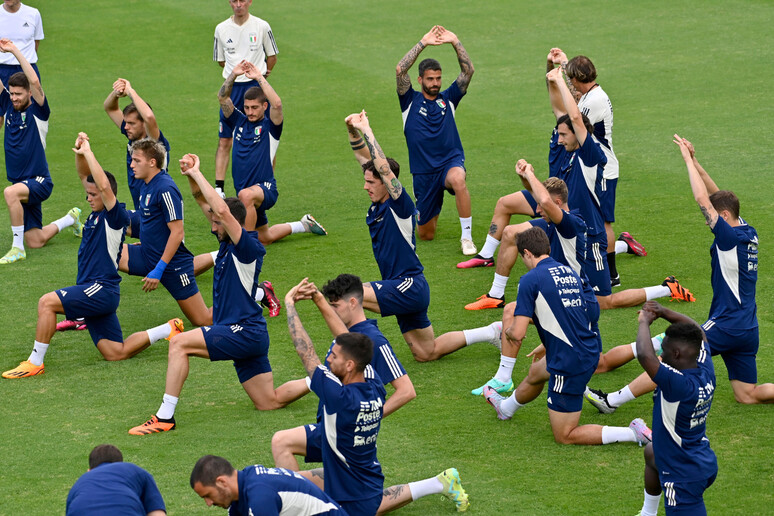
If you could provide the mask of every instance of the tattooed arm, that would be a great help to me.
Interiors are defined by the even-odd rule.
[[[299,315],[295,307],[296,294],[299,288],[298,284],[285,295],[285,305],[287,317],[287,321],[290,335],[296,350],[310,378],[313,376],[314,372],[321,363],[321,362],[315,351],[314,346],[308,334],[300,321]]]
[[[396,68],[396,73],[397,91],[399,95],[403,95],[409,90],[411,83],[410,79],[408,75],[408,71],[415,62],[418,56],[427,45],[439,45],[443,42],[438,38],[438,26],[434,26],[428,33],[424,35],[420,41],[401,59]]]
[[[688,170],[690,184],[695,199],[698,204],[707,224],[713,230],[718,218],[718,214],[709,200],[708,188],[699,171],[694,164],[694,157],[692,155],[690,142],[676,134],[675,133],[673,142],[678,145],[680,149]]]
[[[235,66],[228,78],[226,78],[218,93],[218,98],[223,115],[227,118],[232,114],[235,109],[234,105],[230,97],[235,80],[238,76],[245,73],[245,60]]]
[[[473,75],[474,71],[473,65],[465,49],[457,37],[454,33],[440,26],[438,33],[442,42],[451,44],[454,48],[457,55],[461,71],[456,80],[458,86],[463,94],[465,93]]]
[[[396,199],[402,194],[403,190],[402,185],[391,169],[384,153],[376,140],[364,110],[360,113],[352,114],[345,119],[346,123],[358,130],[362,133],[375,167],[386,187],[391,198]]]
[[[349,141],[350,145],[356,159],[361,166],[368,162],[371,159],[369,151],[362,136],[359,131],[348,122],[346,122]]]

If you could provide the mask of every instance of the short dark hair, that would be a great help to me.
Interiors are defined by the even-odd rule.
[[[429,70],[438,71],[442,71],[441,64],[436,60],[431,58],[427,58],[420,62],[419,67],[418,65],[419,76],[423,78],[425,71]]]
[[[197,461],[191,473],[190,480],[190,486],[193,488],[196,483],[200,483],[204,486],[214,486],[216,479],[220,476],[231,476],[235,470],[228,460],[222,457],[213,455],[205,455]]]
[[[701,344],[703,339],[703,335],[701,330],[696,324],[689,322],[679,322],[670,325],[665,332],[665,339],[678,345],[682,344],[687,346],[698,353],[701,348]]]
[[[550,196],[559,196],[561,200],[564,204],[568,202],[568,189],[566,183],[562,179],[555,177],[551,177],[543,182],[543,184],[548,192]]]
[[[254,86],[247,89],[244,95],[244,100],[257,100],[261,103],[267,102],[267,98],[264,91],[260,87]]]
[[[717,212],[726,210],[730,212],[734,218],[739,218],[740,208],[740,203],[738,198],[732,191],[724,190],[720,190],[710,195],[709,200]]]
[[[399,177],[400,171],[400,166],[398,162],[392,158],[388,157],[386,159],[389,165],[392,172],[396,178]],[[372,172],[375,176],[379,177],[380,175],[376,169],[373,160],[370,160],[365,163],[361,165],[364,173],[368,171]]]
[[[347,358],[355,361],[356,370],[360,372],[364,371],[365,367],[370,363],[373,357],[373,343],[369,337],[363,334],[350,332],[341,334],[335,338],[334,343],[339,345]]]
[[[565,114],[557,119],[557,126],[563,124],[567,125],[572,133],[575,134],[575,130],[568,114]],[[581,114],[583,123],[589,135],[594,135],[594,127],[588,118],[585,114]]]
[[[323,287],[321,292],[328,300],[334,302],[347,297],[355,297],[362,304],[364,292],[362,281],[359,277],[351,274],[341,274],[326,283]]]
[[[166,148],[158,141],[151,138],[144,138],[134,142],[131,147],[131,152],[140,151],[149,159],[154,159],[156,162],[156,166],[160,169],[164,169],[166,160]]]
[[[529,250],[533,256],[537,257],[550,254],[550,243],[547,235],[543,229],[538,227],[533,227],[516,235],[516,245],[520,254],[524,257],[525,251]]]
[[[95,447],[91,452],[88,459],[89,469],[93,469],[104,463],[110,463],[123,462],[123,456],[120,450],[115,446],[111,444],[102,444]]]
[[[246,218],[246,209],[244,205],[241,200],[236,197],[227,197],[225,201],[232,215],[238,221],[240,225],[244,225]]]
[[[107,178],[110,185],[112,191],[114,195],[117,195],[118,189],[116,180],[113,174],[107,171],[103,171]],[[86,181],[89,183],[96,184],[95,180],[91,174],[86,177]]]
[[[579,55],[569,60],[565,68],[566,73],[568,78],[577,80],[582,83],[587,83],[595,81],[597,77],[597,71],[592,61],[587,57],[583,55]]]
[[[27,77],[24,72],[15,72],[8,80],[8,87],[21,87],[29,92],[30,86],[29,81]]]

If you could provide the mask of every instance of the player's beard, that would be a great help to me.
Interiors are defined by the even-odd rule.
[[[423,85],[423,90],[427,95],[434,96],[438,95],[439,91],[440,91],[440,87],[437,87],[427,88]]]

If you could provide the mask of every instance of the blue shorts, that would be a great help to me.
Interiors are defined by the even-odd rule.
[[[179,301],[187,299],[199,292],[194,276],[193,257],[190,253],[182,253],[178,252],[169,263],[162,276],[160,283],[167,289],[174,299]],[[128,270],[130,275],[144,277],[155,268],[156,263],[148,264],[142,251],[142,242],[137,244],[127,245],[128,251]]]
[[[41,206],[42,202],[49,198],[53,189],[53,183],[50,177],[38,176],[26,179],[20,182],[27,186],[29,193],[27,203],[21,203],[24,214],[24,232],[36,228],[43,228],[42,219],[42,211]]]
[[[583,404],[583,394],[588,383],[596,370],[596,363],[592,368],[580,374],[571,376],[556,375],[551,373],[549,377],[549,391],[547,397],[547,404],[548,408],[557,412],[568,413],[578,412],[582,410]]]
[[[66,318],[72,320],[84,318],[92,340],[95,346],[102,338],[117,342],[123,342],[123,334],[116,313],[120,299],[120,291],[118,287],[109,286],[95,282],[90,284],[77,285],[63,288],[55,291],[63,305]]]
[[[603,216],[604,222],[613,223],[615,220],[615,205],[616,191],[618,179],[602,179],[602,189],[600,197],[600,206]]]
[[[269,341],[269,336],[265,325],[255,324],[240,323],[229,325],[218,325],[204,326],[200,328],[203,333],[210,360],[217,361],[232,360],[240,382],[243,383],[260,374],[271,372],[271,368],[268,357]]]
[[[745,329],[721,329],[714,321],[710,320],[702,324],[712,356],[720,355],[726,365],[729,380],[736,380],[746,383],[757,384],[757,372],[756,357],[759,346],[759,328]]]
[[[395,315],[402,333],[417,329],[429,327],[431,323],[427,315],[427,310],[430,303],[430,290],[424,275],[419,275],[400,279],[369,282],[376,296],[382,317]]]
[[[129,225],[129,229],[132,238],[140,239],[141,229],[141,212],[138,210],[127,210],[129,215],[130,220]]]
[[[717,472],[708,479],[694,482],[660,482],[664,497],[664,507],[667,515],[678,514],[685,514],[695,516],[707,514],[703,499],[703,492],[712,485],[716,478]]]
[[[608,296],[612,294],[611,282],[607,259],[607,238],[605,232],[602,232],[597,235],[588,235],[587,242],[588,247],[587,252],[592,262],[591,267],[584,270],[594,291],[597,296]]]
[[[315,463],[322,462],[322,448],[323,424],[309,424],[304,426],[306,437],[306,448],[305,463]]]
[[[257,228],[268,224],[268,220],[266,212],[274,206],[278,199],[278,191],[275,184],[268,182],[257,184],[263,191],[264,199],[260,207],[256,207],[257,219],[255,228]]]
[[[375,516],[382,501],[383,496],[381,493],[369,499],[352,501],[337,501],[345,513],[349,515],[368,516]]]
[[[11,75],[18,72],[24,72],[20,65],[12,65],[4,64],[0,66],[0,79],[4,87],[8,90],[8,81]],[[31,64],[31,65],[40,80],[40,74],[35,62]]]
[[[531,192],[527,190],[521,190],[520,192],[523,196],[532,209],[532,214],[526,214],[532,217],[537,217],[536,209],[538,204]]]
[[[235,108],[244,113],[244,95],[248,88],[255,86],[259,86],[258,81],[252,80],[247,82],[234,82],[230,97]],[[219,138],[232,138],[233,136],[234,127],[229,124],[221,109],[219,112]]]
[[[464,168],[462,160],[455,159],[448,162],[440,169],[432,173],[424,174],[412,174],[414,195],[416,200],[417,220],[417,225],[423,225],[427,223],[440,213],[443,203],[444,192],[447,191],[454,196],[454,191],[445,187],[446,176],[451,168],[456,167]]]

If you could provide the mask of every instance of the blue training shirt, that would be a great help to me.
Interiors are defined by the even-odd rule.
[[[267,189],[276,188],[272,159],[276,152],[282,132],[283,123],[276,125],[272,122],[269,116],[269,110],[266,111],[263,118],[256,122],[250,122],[245,114],[235,108],[231,115],[227,120],[234,128],[232,154],[232,174],[235,188],[237,192],[245,188],[258,184],[263,184]]]
[[[547,370],[552,374],[568,376],[577,375],[597,365],[602,348],[600,336],[592,330],[591,323],[580,277],[569,267],[560,263],[552,258],[548,257],[540,261],[535,267],[520,278],[514,315],[532,318],[541,340],[545,347]]]
[[[249,321],[264,323],[261,305],[255,302],[254,297],[259,285],[259,276],[266,251],[258,238],[257,232],[242,228],[241,236],[237,245],[229,240],[221,242],[215,264],[213,283],[213,324],[229,325]]]
[[[45,152],[50,113],[47,97],[41,107],[32,96],[30,104],[24,111],[16,111],[12,104],[9,92],[4,88],[0,94],[0,110],[5,118],[5,126],[4,145],[7,180],[12,183],[17,183],[30,178],[39,177],[50,177]]]
[[[756,290],[758,263],[758,236],[756,230],[741,219],[739,226],[732,227],[719,215],[713,231],[715,238],[710,250],[711,258],[711,282],[713,289],[713,297],[710,309],[709,320],[716,322],[724,328],[739,329],[750,329],[758,326],[756,301]]]
[[[326,367],[321,365],[312,373],[311,390],[317,394],[323,404],[323,416],[324,438],[322,442],[322,453],[325,481],[325,493],[338,502],[344,502],[370,499],[382,493],[384,477],[377,456],[376,443],[382,417],[386,392],[378,375],[367,375],[365,381],[345,385]]]
[[[707,479],[716,474],[718,469],[716,457],[706,436],[706,419],[712,403],[715,386],[715,374],[708,344],[704,342],[697,361],[698,368],[677,370],[662,362],[656,375],[653,379],[657,386],[653,396],[654,401],[652,430],[653,448],[661,482],[696,482]]]
[[[549,175],[563,180],[567,185],[569,194],[568,199],[568,206],[572,209],[578,209],[587,226],[588,237],[596,236],[604,232],[604,218],[601,211],[600,200],[604,167],[608,161],[594,135],[588,134],[584,144],[574,151],[568,153],[563,146],[558,143],[558,132],[555,127],[550,143],[549,160]]]
[[[135,140],[128,140],[127,145],[126,157],[127,165],[127,180],[133,202],[134,208],[136,210],[140,209],[140,190],[145,181],[135,178],[134,172],[131,167],[131,147]],[[167,171],[170,153],[170,144],[161,131],[159,131],[159,137],[158,141],[163,144],[166,150],[166,158],[162,170]],[[127,137],[124,120],[120,126],[120,132]]]
[[[427,100],[421,92],[417,92],[410,86],[407,92],[398,96],[402,113],[404,133],[408,148],[410,170],[411,174],[429,174],[441,171],[450,160],[464,161],[465,157],[460,138],[456,126],[455,111],[464,94],[454,80],[449,88],[439,93],[434,100]]]
[[[95,282],[118,287],[122,277],[118,274],[118,265],[126,232],[126,228],[129,223],[129,215],[123,203],[116,202],[111,210],[104,209],[99,212],[92,211],[83,225],[82,238],[78,253],[78,267],[77,284],[84,284]]]
[[[237,472],[238,492],[238,499],[229,506],[229,516],[269,516],[290,515],[305,516],[327,514],[344,514],[339,505],[314,484],[296,472],[281,468],[270,468],[260,465],[254,465]]]
[[[371,237],[374,255],[383,280],[397,279],[409,276],[416,276],[422,274],[423,267],[416,253],[415,234],[415,205],[404,187],[401,194],[396,200],[389,196],[383,203],[372,203],[368,211],[366,219]]]
[[[132,463],[119,462],[115,463],[104,463],[85,473],[75,482],[68,495],[66,505],[66,516],[132,516],[145,515],[153,511],[166,510],[163,499],[153,478],[147,471]]]
[[[167,172],[161,171],[146,184],[144,181],[140,191],[142,235],[142,252],[148,266],[153,267],[161,257],[170,235],[170,230],[167,224],[172,221],[183,220],[183,201],[181,193],[175,182]],[[181,243],[175,256],[187,255],[192,256],[183,243]]]

